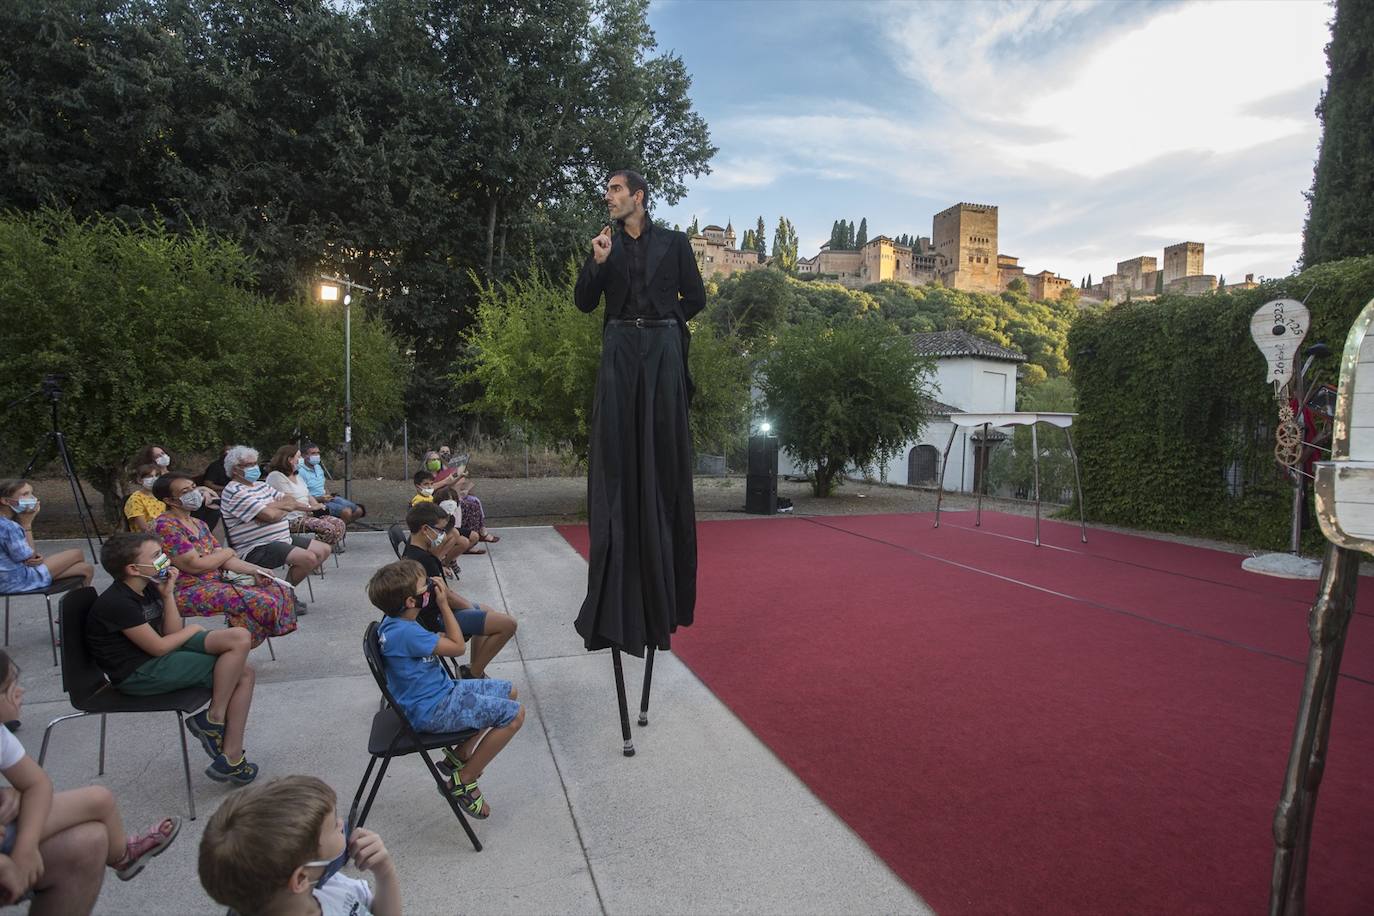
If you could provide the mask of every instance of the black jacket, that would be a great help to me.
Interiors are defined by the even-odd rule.
[[[703,309],[705,304],[704,285],[690,244],[685,233],[654,225],[645,261],[646,286],[657,313],[677,319],[685,336],[687,332],[686,323]],[[575,288],[575,304],[579,310],[589,313],[595,309],[604,294],[606,302],[605,321],[625,315],[630,297],[629,261],[623,247],[621,233],[613,236],[611,252],[604,264],[597,265],[593,256],[589,254],[579,275]]]

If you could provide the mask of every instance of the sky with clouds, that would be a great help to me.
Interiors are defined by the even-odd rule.
[[[1162,259],[1163,246],[1187,239],[1206,243],[1206,271],[1237,281],[1245,274],[1285,276],[1297,260],[1320,128],[1313,111],[1325,82],[1330,6],[1309,0],[1138,3],[1089,0],[942,2],[838,0],[654,0],[648,16],[661,48],[682,56],[693,78],[692,97],[719,148],[712,174],[688,181],[689,194],[673,207],[659,201],[654,213],[669,223],[732,223],[740,236],[763,215],[771,238],[780,214],[796,224],[803,257],[815,254],[837,218],[868,219],[869,235],[930,234],[933,214],[958,201],[999,205],[999,251],[1019,257],[1029,273],[1049,269],[1074,280],[1111,273],[1117,261],[1145,254]]]

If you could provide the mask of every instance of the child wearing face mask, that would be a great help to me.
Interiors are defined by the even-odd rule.
[[[416,472],[413,477],[413,482],[417,493],[411,498],[409,506],[413,507],[424,502],[433,503],[435,499],[434,494],[435,473],[426,468]]]
[[[209,707],[186,720],[186,728],[199,739],[211,762],[205,772],[213,780],[239,785],[253,782],[259,768],[246,760],[243,749],[244,732],[256,676],[247,659],[251,644],[248,630],[236,627],[207,632],[203,627],[183,624],[175,599],[175,586],[179,574],[162,549],[159,539],[150,533],[113,534],[101,548],[101,564],[115,580],[95,601],[86,624],[86,644],[93,659],[118,691],[133,695],[158,695],[197,685],[212,689]]]
[[[30,483],[24,480],[0,480],[0,592],[11,594],[42,591],[60,578],[81,577],[85,586],[90,584],[94,571],[80,549],[68,549],[46,557],[36,551],[32,534],[32,527],[41,507]]]
[[[335,791],[316,777],[292,775],[250,789],[226,799],[210,819],[201,840],[198,868],[201,883],[214,900],[243,916],[401,916],[401,896],[395,866],[380,837],[372,831],[354,826],[338,817]],[[350,858],[359,870],[372,872],[376,883],[375,891],[365,880],[338,874]]]
[[[123,510],[128,530],[135,532],[152,532],[155,520],[167,510],[166,505],[152,494],[153,485],[167,470],[155,462],[145,462],[136,466],[132,479],[137,488],[126,499]]]

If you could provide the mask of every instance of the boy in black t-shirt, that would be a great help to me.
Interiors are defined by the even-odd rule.
[[[209,707],[186,720],[186,728],[198,738],[212,761],[205,773],[213,780],[242,785],[254,781],[259,767],[246,761],[243,749],[244,732],[255,681],[254,669],[246,663],[252,639],[246,629],[234,627],[209,632],[199,625],[184,625],[175,603],[174,590],[178,572],[163,552],[159,538],[149,533],[115,534],[103,544],[100,563],[116,581],[96,599],[86,623],[86,642],[92,658],[119,691],[133,695],[158,695],[197,685],[213,689]]]
[[[485,668],[517,631],[517,623],[511,615],[486,610],[445,586],[447,600],[470,647],[470,665],[459,666],[464,677],[485,678]],[[467,537],[456,528],[453,518],[433,502],[419,502],[408,511],[406,520],[411,536],[401,558],[417,561],[424,569],[427,576],[443,582],[441,558],[448,553],[449,539],[456,538],[462,541]],[[443,633],[437,606],[431,605],[417,619],[422,626],[434,632]],[[460,545],[459,553],[466,549],[466,545]]]

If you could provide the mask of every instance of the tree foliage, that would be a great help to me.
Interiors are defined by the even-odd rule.
[[[1323,127],[1304,233],[1302,263],[1308,267],[1328,261],[1374,253],[1374,210],[1368,204],[1374,197],[1374,132],[1369,128],[1374,106],[1374,5],[1364,0],[1336,0],[1331,42],[1326,47],[1329,68],[1328,83],[1316,110]]]
[[[830,326],[816,323],[792,326],[783,332],[761,367],[759,381],[769,419],[777,430],[781,447],[800,464],[815,468],[812,483],[816,496],[827,497],[843,479],[844,469],[886,462],[918,435],[926,419],[926,390],[932,367],[891,324],[877,320],[853,319]]]
[[[868,229],[866,217],[862,218],[855,237],[854,246],[857,249],[861,249],[868,243]]]
[[[797,265],[799,240],[794,225],[785,217],[779,217],[773,240],[773,253],[774,263],[777,268],[787,274],[795,274]]]
[[[37,389],[44,375],[65,375],[61,420],[81,473],[99,489],[115,518],[125,462],[140,446],[159,441],[174,453],[216,448],[225,441],[252,441],[267,450],[303,434],[328,447],[343,440],[343,313],[302,299],[274,303],[251,291],[251,262],[238,247],[196,229],[177,237],[162,226],[132,228],[102,217],[79,223],[66,212],[44,211],[26,216],[10,214],[0,220],[0,334],[0,401],[8,402]],[[400,414],[405,372],[398,346],[379,321],[355,307],[352,331],[352,374],[355,436],[364,441]],[[45,404],[32,398],[8,416],[3,462],[11,466],[39,444],[48,429]]]

